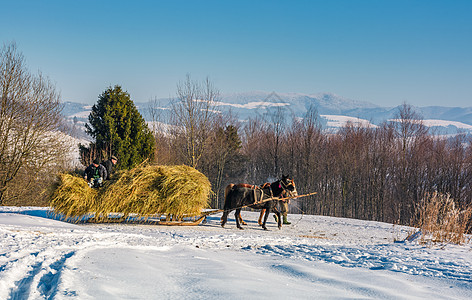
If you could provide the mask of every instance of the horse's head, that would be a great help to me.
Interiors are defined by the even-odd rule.
[[[291,197],[295,197],[298,196],[298,195],[295,184],[293,180],[294,179],[290,179],[289,175],[282,175],[282,179],[280,179],[280,185],[283,190]]]

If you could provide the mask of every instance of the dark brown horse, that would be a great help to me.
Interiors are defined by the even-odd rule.
[[[258,188],[256,185],[252,185],[244,183],[239,183],[241,184],[229,184],[225,189],[225,195],[224,193],[225,198],[225,200],[228,194],[235,186],[238,187],[244,187],[253,189]],[[266,209],[262,209],[258,220],[258,224],[262,226],[262,218],[265,213]],[[242,218],[240,213],[238,216],[240,224],[243,225],[247,225],[247,224]],[[260,186],[260,188],[265,188],[269,186],[270,184],[268,181]],[[221,220],[223,219],[222,217]]]
[[[261,187],[253,186],[244,184],[230,185],[226,188],[225,195],[225,200],[223,216],[221,218],[221,224],[223,228],[227,221],[227,216],[232,210],[236,210],[235,214],[236,224],[239,229],[242,229],[240,222],[240,212],[243,207],[248,207],[258,209],[265,209],[265,215],[262,227],[267,231],[266,224],[267,218],[271,211],[274,211],[278,217],[278,227],[281,228],[280,210],[275,208],[280,200],[272,199],[282,196],[298,196],[293,180],[288,177],[283,175],[281,179],[269,184],[265,184]]]

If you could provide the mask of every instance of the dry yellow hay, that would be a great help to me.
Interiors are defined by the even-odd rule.
[[[54,209],[56,213],[60,213],[67,217],[74,217],[86,214],[94,211],[97,206],[96,202],[98,193],[97,189],[91,189],[83,178],[68,174],[60,174],[59,179],[59,183],[56,187],[51,197],[50,204]]]
[[[200,214],[203,208],[207,208],[211,187],[210,183],[204,175],[193,168],[183,165],[179,166],[141,166],[128,171],[119,172],[113,181],[109,182],[97,192],[97,190],[89,188],[83,179],[74,177],[82,182],[62,180],[51,201],[51,205],[56,212],[75,217],[88,213],[94,212],[97,220],[103,219],[111,213],[122,213],[125,217],[131,214],[135,214],[141,217],[149,217],[150,215],[161,214],[171,215],[175,218],[179,219],[185,216],[194,216]]]

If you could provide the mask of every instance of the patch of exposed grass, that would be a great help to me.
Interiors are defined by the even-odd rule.
[[[435,192],[435,193],[426,195],[422,200],[417,207],[417,211],[416,218],[412,224],[422,232],[420,242],[427,243],[447,243],[462,244],[466,241],[466,234],[472,213],[472,206],[461,210],[450,196]]]

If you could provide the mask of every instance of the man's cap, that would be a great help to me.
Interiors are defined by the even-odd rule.
[[[113,154],[110,158],[110,159],[119,160],[115,157],[117,156],[113,156]]]
[[[94,159],[93,162],[93,164],[100,164],[100,163],[99,159]]]

